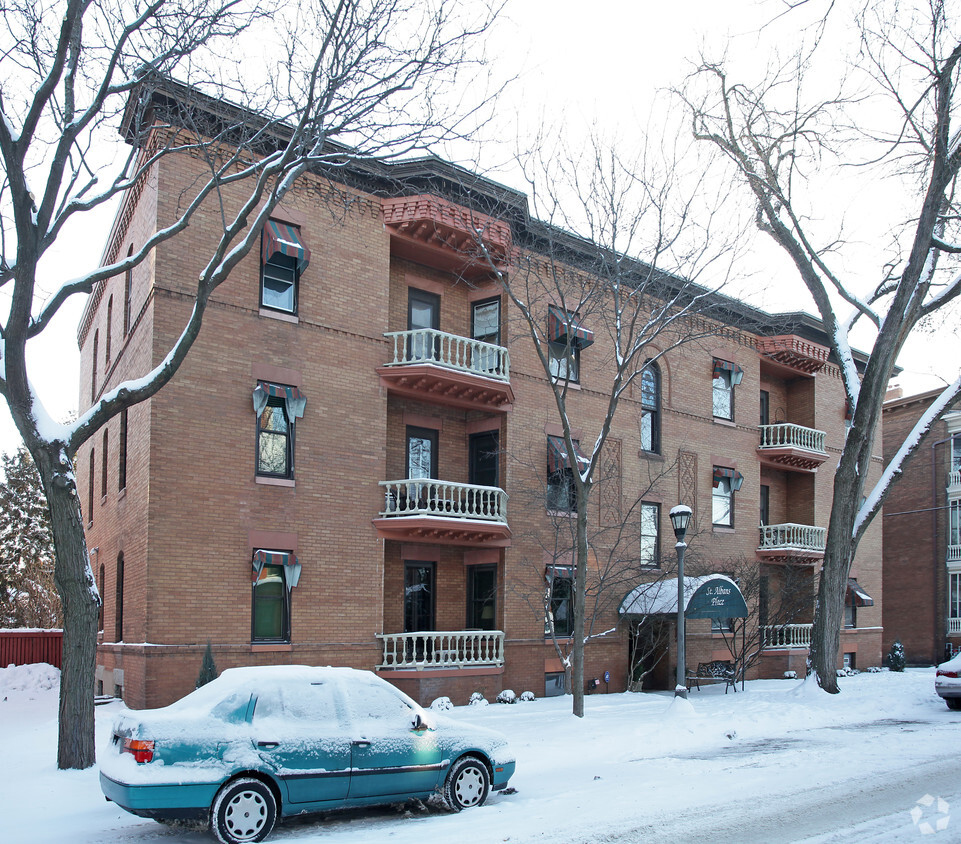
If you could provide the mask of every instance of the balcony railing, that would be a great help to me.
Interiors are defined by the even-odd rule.
[[[961,493],[961,470],[956,470],[949,473],[948,484],[948,493]]]
[[[381,669],[416,669],[490,667],[499,667],[504,665],[504,633],[500,631],[439,631],[392,634],[377,634],[384,644],[382,662],[377,667]]]
[[[825,548],[827,528],[789,523],[784,524],[764,525],[760,526],[760,539],[759,552],[783,552],[788,555],[813,556],[822,556]]]
[[[948,618],[948,634],[961,634],[961,618]]]
[[[383,335],[393,341],[393,357],[385,366],[401,366],[415,364],[432,364],[448,369],[502,381],[509,382],[509,352],[503,347],[431,329],[417,329],[412,331],[392,332]]]
[[[961,545],[948,545],[947,550],[947,562],[961,562]]]
[[[769,649],[778,648],[796,648],[809,647],[811,643],[811,632],[814,624],[789,624],[787,625],[771,625],[762,627],[762,646]]]
[[[794,448],[826,454],[825,443],[825,432],[794,424],[783,423],[771,425],[759,425],[760,435],[760,448]]]
[[[429,479],[407,479],[395,481],[382,481],[379,486],[385,487],[385,509],[379,514],[383,517],[416,516],[437,516],[453,518],[492,521],[506,523],[507,493],[501,488],[458,483]]]

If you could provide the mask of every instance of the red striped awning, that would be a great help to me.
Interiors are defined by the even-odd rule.
[[[550,306],[548,310],[548,342],[568,344],[573,348],[583,349],[591,345],[594,341],[594,334],[580,323],[576,315],[566,312],[555,306]]]
[[[743,377],[743,369],[733,362],[723,360],[714,358],[713,363],[713,369],[712,378],[718,378],[722,372],[727,371],[732,373],[732,383],[739,383],[741,375]]]
[[[286,585],[288,590],[297,585],[302,568],[295,555],[288,552],[270,551],[262,549],[258,549],[253,552],[252,559],[252,566],[255,574],[254,581],[258,580],[262,575],[264,569],[267,565],[284,567]]]
[[[732,488],[738,490],[744,477],[734,469],[725,467],[714,467],[713,474],[713,487],[716,488],[721,480],[726,479],[730,480]]]
[[[562,437],[548,436],[548,472],[552,474],[567,468],[574,468],[569,458],[565,441]],[[580,452],[578,441],[574,440],[574,447],[575,451],[574,455],[578,471],[583,471],[590,464],[590,460]]]
[[[298,271],[302,272],[309,265],[310,251],[303,243],[298,228],[273,220],[268,220],[263,229],[262,248],[262,262],[267,262],[274,254],[279,253],[296,260]]]
[[[874,601],[872,597],[861,588],[855,578],[849,578],[847,587],[846,604],[861,607],[874,606]]]
[[[575,577],[575,567],[564,565],[548,565],[545,572],[545,576],[548,581],[555,579],[568,579],[573,580]]]

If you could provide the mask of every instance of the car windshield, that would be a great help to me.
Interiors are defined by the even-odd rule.
[[[180,717],[203,716],[211,716],[224,721],[239,721],[245,718],[251,694],[250,688],[246,686],[225,688],[214,681],[191,693],[167,707],[167,711]]]

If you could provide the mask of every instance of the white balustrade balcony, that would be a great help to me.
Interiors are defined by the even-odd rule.
[[[432,329],[418,329],[410,331],[391,332],[384,335],[392,344],[391,359],[377,369],[382,385],[390,392],[412,398],[461,408],[503,413],[511,410],[514,398],[510,383],[510,364],[508,350],[503,347]]]
[[[448,668],[499,667],[504,665],[504,633],[500,631],[424,631],[398,634],[378,634],[377,638],[382,640],[383,646],[382,662],[376,667],[380,669],[412,669],[416,670]]]
[[[782,423],[771,425],[759,425],[760,441],[757,451],[762,461],[790,470],[809,472],[815,471],[828,457],[825,445],[825,432],[790,423]]]
[[[477,547],[508,547],[511,535],[507,522],[507,494],[502,488],[451,482],[425,478],[385,481],[379,482],[384,489],[384,508],[373,522],[381,538],[405,541],[423,541]]]
[[[790,523],[760,526],[760,543],[757,554],[768,559],[797,560],[812,560],[822,558],[825,548],[827,528]]]
[[[948,618],[948,634],[961,634],[961,618]]]
[[[961,562],[961,545],[947,545],[947,562]]]
[[[790,624],[786,625],[770,625],[761,627],[762,647],[768,649],[806,648],[810,646],[813,624]]]
[[[947,490],[949,494],[952,494],[952,497],[961,496],[961,471],[956,470],[949,473]]]

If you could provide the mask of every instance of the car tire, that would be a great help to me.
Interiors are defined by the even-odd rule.
[[[262,841],[274,829],[277,813],[277,802],[273,791],[262,781],[252,778],[241,778],[227,783],[219,791],[212,804],[211,831],[221,844],[245,844]]]
[[[490,776],[486,765],[479,759],[470,756],[458,759],[451,767],[444,785],[444,799],[450,809],[457,811],[481,805],[486,801],[490,788]]]
[[[951,698],[945,698],[945,702],[950,710],[961,710],[961,697],[955,697]]]

